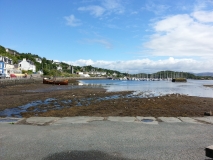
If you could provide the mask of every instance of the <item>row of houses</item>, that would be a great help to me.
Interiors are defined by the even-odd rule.
[[[36,72],[36,67],[32,61],[28,60],[27,61],[25,57],[23,60],[18,61],[18,64],[13,64],[13,60],[7,57],[1,56],[0,57],[0,74],[21,74],[22,72],[22,70],[32,70],[32,72]]]
[[[88,72],[78,72],[76,73],[83,77],[87,77],[94,76],[99,77],[106,76],[104,77],[110,76],[106,74],[108,73],[104,72],[92,71]],[[111,74],[113,75],[109,75],[115,77],[118,75],[115,73]]]
[[[23,58],[23,60],[19,60],[17,64],[13,64],[13,60],[7,57],[1,56],[0,57],[0,74],[9,74],[7,75],[14,74],[21,74],[23,69],[24,70],[26,71],[31,70],[32,72],[36,72],[36,67],[34,63],[34,62],[31,61],[26,59],[27,58]],[[100,76],[98,77],[104,76],[108,76],[106,72],[102,72],[96,71],[94,69],[89,72],[85,72],[84,68],[82,68],[83,72],[77,72],[78,75],[86,77],[89,76]],[[7,48],[6,47],[6,52],[7,52],[14,56],[20,54],[15,51]],[[53,64],[54,62],[57,66],[57,70],[62,71],[62,69],[61,62],[56,61],[52,61]],[[74,67],[71,65],[66,69],[70,69],[72,75],[74,72]],[[35,58],[36,62],[41,63],[42,63],[42,60],[39,58]],[[116,73],[112,73],[114,74],[109,76],[118,76],[117,75]]]

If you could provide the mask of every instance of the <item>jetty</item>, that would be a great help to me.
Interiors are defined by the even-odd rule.
[[[185,78],[174,78],[173,77],[172,82],[187,82],[187,79]]]

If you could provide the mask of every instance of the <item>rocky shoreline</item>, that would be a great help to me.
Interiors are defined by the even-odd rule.
[[[31,103],[35,101],[44,101],[50,98],[54,100],[46,104],[42,104],[34,106],[27,108],[26,112],[20,114],[23,117],[37,116],[50,117],[50,116],[57,117],[82,116],[154,116],[152,117],[164,116],[166,117],[173,116],[177,117],[180,116],[184,117],[189,116],[204,116],[204,113],[213,110],[213,98],[194,97],[190,96],[176,94],[172,94],[158,97],[143,98],[133,97],[126,97],[126,95],[130,95],[132,93],[131,91],[121,92],[106,92],[106,90],[98,86],[94,87],[78,86],[75,79],[71,82],[71,87],[63,86],[58,87],[53,85],[43,84],[41,82],[29,84],[25,84],[1,87],[0,92],[0,113],[4,110],[13,108]],[[61,107],[55,108],[56,104]]]

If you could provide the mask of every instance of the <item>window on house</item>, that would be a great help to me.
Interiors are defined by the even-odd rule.
[[[19,67],[21,67],[21,64],[19,64]]]

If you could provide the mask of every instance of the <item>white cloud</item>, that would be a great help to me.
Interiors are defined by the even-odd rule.
[[[95,67],[105,68],[107,69],[116,70],[122,72],[127,72],[131,74],[136,73],[153,73],[158,71],[169,70],[184,72],[192,72],[196,73],[203,72],[212,72],[213,64],[211,60],[205,61],[199,61],[191,59],[176,59],[172,57],[169,58],[164,60],[152,60],[145,58],[147,59],[141,59],[125,61],[102,61],[104,60],[98,61],[94,61],[90,59],[89,60],[85,60],[81,59],[76,61],[68,62],[66,63],[76,66],[82,66],[91,65]]]
[[[81,25],[81,21],[78,19],[76,19],[74,15],[72,15],[64,17],[67,23],[67,25],[74,27],[77,26]]]
[[[90,5],[92,6],[83,7],[79,7],[78,10],[81,11],[89,11],[91,15],[93,15],[97,17],[99,17],[103,15],[105,11],[105,9],[103,7],[95,5]]]
[[[96,44],[100,44],[106,48],[109,49],[113,48],[113,46],[108,40],[104,39],[85,39],[84,38],[83,43]]]
[[[144,44],[144,47],[149,49],[149,53],[156,56],[173,56],[190,57],[194,57],[194,56],[206,58],[206,57],[213,58],[213,44],[212,46],[213,38],[213,25],[200,22],[195,20],[192,16],[185,14],[180,15],[170,16],[163,19],[154,23],[153,28],[155,33],[150,36],[150,40]],[[211,12],[205,12],[205,14],[211,16]],[[196,17],[204,17],[202,15],[200,16],[196,12]]]
[[[198,21],[206,23],[211,22],[213,22],[213,11],[197,11],[193,13],[192,12],[192,16],[198,20]]]
[[[90,14],[96,17],[100,17],[106,14],[107,15],[112,13],[119,14],[123,13],[125,9],[120,0],[104,0],[101,5],[93,5],[81,7],[78,8],[79,11],[86,11],[90,12]]]

